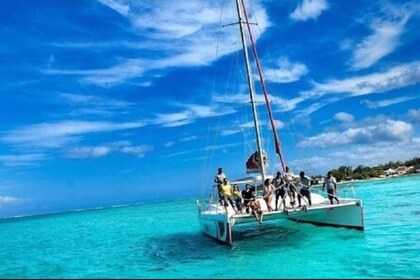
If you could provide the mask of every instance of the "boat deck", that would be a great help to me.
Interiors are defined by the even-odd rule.
[[[269,211],[264,201],[260,201],[261,206],[263,213],[263,221],[271,220],[288,219],[288,216],[293,216],[318,210],[333,209],[357,204],[359,201],[352,199],[341,199],[339,204],[331,204],[329,200],[321,200],[317,199],[316,203],[312,203],[312,206],[307,205],[302,200],[302,207],[293,206],[286,202],[286,207],[280,207],[280,209],[276,211]],[[234,219],[236,224],[248,223],[252,222],[253,223],[257,222],[256,218],[252,213],[246,213],[245,209],[242,213],[236,214],[233,208],[229,206],[228,211],[232,219]]]

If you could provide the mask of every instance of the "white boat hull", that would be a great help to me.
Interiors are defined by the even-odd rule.
[[[316,202],[310,208],[303,202],[304,208],[293,208],[288,202],[285,210],[283,207],[277,211],[268,212],[267,208],[263,207],[264,214],[263,221],[284,220],[288,219],[298,222],[303,222],[321,225],[352,228],[360,230],[364,230],[363,206],[360,200],[356,199],[342,199],[340,204],[329,205],[329,201],[314,193],[313,198]],[[244,224],[259,224],[254,215],[250,214],[244,214],[236,215],[230,205],[228,208],[228,213],[225,212],[224,208],[216,204],[210,204],[203,210],[198,203],[200,229],[206,234],[224,243],[231,245],[233,241],[232,235],[234,230],[235,225]]]
[[[232,227],[231,223],[227,220],[227,215],[223,214],[218,215],[210,214],[204,214],[200,213],[199,219],[200,223],[200,227],[203,232],[212,237],[218,240],[227,244],[231,245],[233,241],[232,238]]]
[[[364,230],[363,208],[360,201],[356,200],[352,200],[347,202],[342,200],[342,204],[328,205],[316,206],[308,208],[307,207],[307,211],[291,212],[288,213],[288,219],[293,220],[299,222],[307,222],[320,225],[326,225],[359,229],[360,230]]]

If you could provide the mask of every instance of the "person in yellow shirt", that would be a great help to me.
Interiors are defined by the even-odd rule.
[[[232,186],[228,183],[228,179],[224,177],[223,182],[220,186],[220,191],[222,198],[223,203],[226,211],[227,213],[227,208],[229,205],[229,204],[231,205],[233,209],[235,209],[233,199],[232,201],[233,193]],[[236,213],[236,210],[235,211]]]
[[[238,185],[233,185],[233,199],[234,199],[237,211],[238,212],[241,214],[243,214],[243,200],[241,191],[239,189]]]

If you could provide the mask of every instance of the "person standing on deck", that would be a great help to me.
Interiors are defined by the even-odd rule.
[[[295,182],[297,178],[294,174],[289,168],[287,165],[285,168],[285,172],[283,176],[284,176],[284,180],[287,185],[287,191],[290,198],[290,204],[293,206],[295,203],[295,194],[297,191],[295,184]]]
[[[327,188],[328,197],[329,199],[331,204],[333,204],[333,200],[334,198],[337,202],[338,205],[340,203],[338,197],[336,196],[337,190],[337,183],[335,177],[332,176],[332,172],[330,171],[329,171],[324,179],[323,187],[322,190],[324,191],[326,184]]]
[[[265,201],[267,205],[267,208],[269,212],[273,211],[271,204],[273,192],[274,187],[273,186],[271,183],[271,180],[267,178],[266,180],[265,178],[263,189],[263,198]]]
[[[299,177],[299,184],[301,187],[300,191],[298,195],[298,199],[299,207],[302,207],[301,202],[301,198],[306,197],[308,200],[309,206],[311,206],[311,200],[310,189],[313,182],[313,179],[307,176],[304,175],[306,174],[302,171],[301,170]]]
[[[275,191],[275,202],[276,206],[275,209],[277,212],[278,208],[278,203],[279,197],[281,197],[281,201],[284,207],[285,203],[285,189],[286,185],[282,177],[280,172],[277,172],[275,177],[273,179],[273,184]]]
[[[219,167],[218,170],[218,172],[214,179],[214,181],[217,185],[219,197],[219,202],[221,203],[222,201],[221,186],[225,178],[227,178],[224,172],[223,173],[223,168]]]
[[[218,171],[217,175],[216,175],[214,180],[216,184],[222,184],[225,178],[227,178],[224,172],[223,173],[223,168],[219,167],[221,168],[218,168]]]
[[[232,197],[233,199],[233,191],[232,186],[228,183],[228,179],[226,178],[225,178],[220,186],[222,200],[227,214],[227,208],[229,205],[230,204],[235,211],[236,214],[238,212],[235,210],[235,206]]]

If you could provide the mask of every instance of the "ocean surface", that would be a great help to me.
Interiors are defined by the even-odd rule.
[[[269,222],[256,226],[250,231],[241,231],[235,234],[233,246],[224,245],[200,232],[196,207],[194,199],[107,209],[4,220],[0,221],[0,278],[219,278],[420,278],[420,175],[353,183],[356,196],[362,199],[364,205],[365,231],[341,228],[325,227],[286,221]],[[345,188],[341,188],[339,194],[346,196]]]

